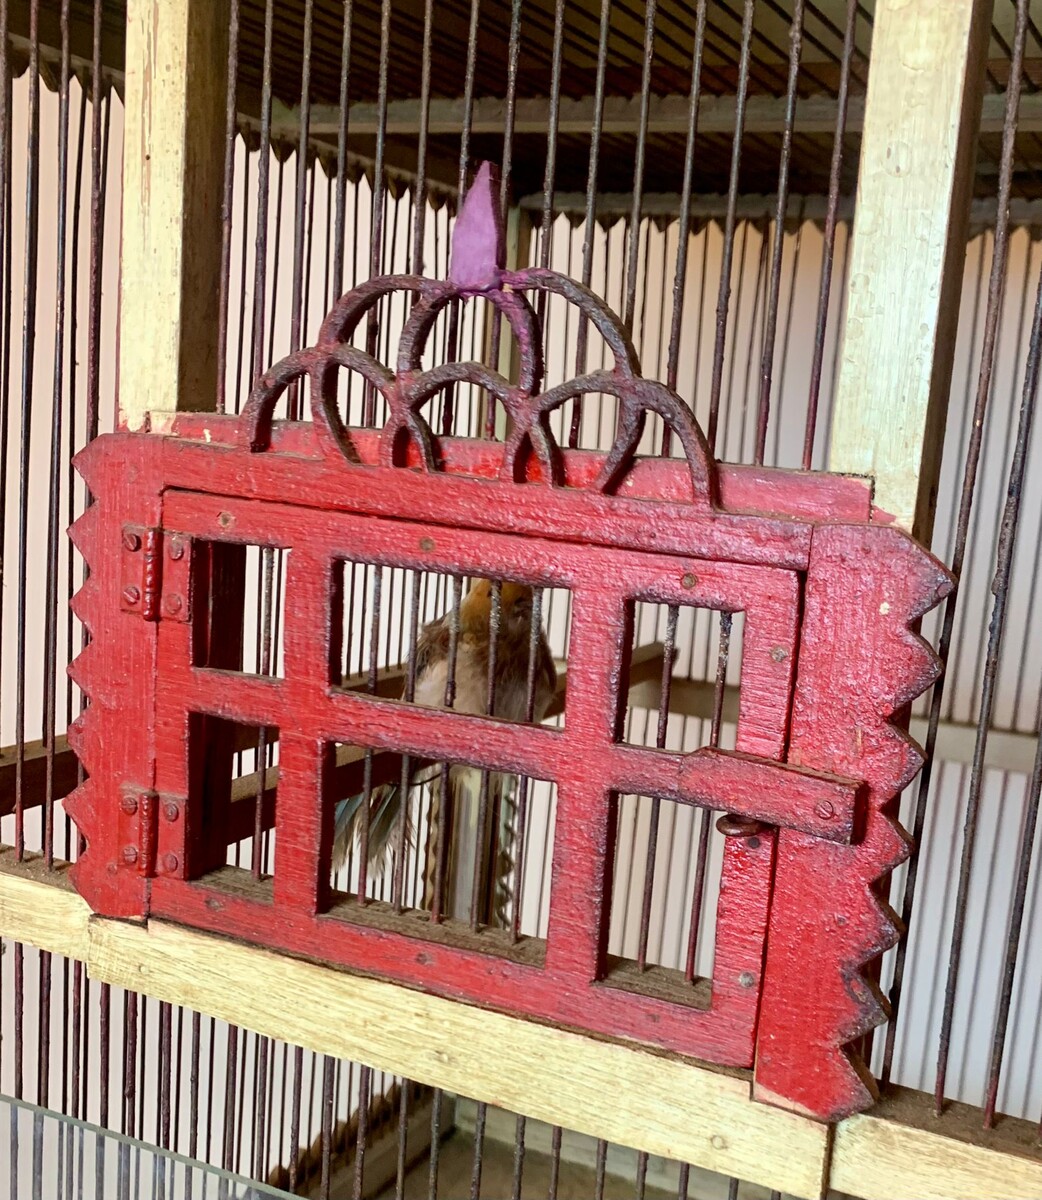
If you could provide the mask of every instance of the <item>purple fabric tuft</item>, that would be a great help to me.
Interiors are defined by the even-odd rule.
[[[476,290],[493,285],[503,264],[503,240],[498,203],[493,190],[492,168],[490,162],[483,162],[460,210],[454,230],[449,273],[449,278],[457,287]]]

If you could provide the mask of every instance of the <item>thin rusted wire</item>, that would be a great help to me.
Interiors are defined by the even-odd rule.
[[[626,266],[626,284],[623,320],[628,330],[632,331],[635,312],[639,248],[638,237],[641,225],[646,147],[655,41],[655,24],[657,13],[657,0],[648,0],[645,6],[644,45],[641,92],[632,191],[632,208],[629,221],[629,251]]]
[[[761,365],[754,463],[763,465],[770,409],[781,278],[782,256],[784,247],[785,229],[797,94],[804,32],[804,0],[794,0],[790,28],[790,49],[784,130],[780,156],[774,236]]]
[[[501,216],[505,227],[507,219],[513,156],[517,95],[518,64],[520,56],[522,0],[512,0],[507,67],[507,85],[499,200]],[[490,352],[489,363],[495,370],[499,367],[502,326],[502,315],[498,308],[491,311]],[[491,440],[495,438],[497,401],[492,393],[485,393],[485,437]]]
[[[707,0],[698,0],[693,48],[684,161],[679,212],[677,254],[674,273],[673,299],[666,367],[666,385],[673,391],[677,386],[681,334],[682,328],[691,224],[691,202],[696,141],[701,94],[706,22]],[[671,453],[672,430],[664,424],[661,451],[663,457]],[[697,328],[700,334],[701,326],[700,319]],[[702,338],[698,336],[699,350]]]
[[[39,62],[39,0],[32,0],[30,7],[30,35],[28,125],[26,156],[25,221],[20,429],[16,635],[15,792],[15,850],[17,861],[22,861],[25,851],[24,807],[25,723],[27,658],[28,542],[30,475],[30,453],[32,430],[39,248],[40,98]]]
[[[837,229],[845,130],[848,105],[850,70],[856,44],[858,0],[847,0],[847,15],[840,75],[837,93],[837,114],[829,176],[827,209],[824,229],[822,261],[805,429],[802,465],[804,470],[811,470],[816,432],[829,305],[833,275],[835,238]]]
[[[601,4],[593,119],[587,179],[582,270],[581,282],[588,288],[592,280],[596,222],[596,205],[599,175],[608,46],[611,29],[611,0],[602,0]],[[580,314],[577,329],[575,375],[580,378],[586,371],[588,334],[588,323],[584,314]],[[578,396],[573,402],[568,444],[572,449],[578,445],[581,430],[583,406]]]
[[[935,1104],[939,1112],[943,1108],[956,996],[965,934],[965,926],[984,773],[984,759],[993,713],[998,665],[1007,612],[1009,588],[1019,522],[1021,498],[1027,463],[1027,452],[1034,416],[1042,355],[1042,278],[1041,274],[1035,304],[1015,446],[1009,474],[1007,494],[1001,522],[992,591],[994,598],[988,636],[976,739],[971,770],[958,883],[957,887],[935,1081]]]
[[[741,53],[736,100],[735,129],[732,142],[732,152],[724,235],[724,250],[722,258],[718,295],[709,417],[706,430],[706,437],[711,451],[716,445],[731,287],[731,271],[746,103],[748,94],[750,51],[755,0],[745,0],[743,15]]]
[[[1020,0],[1014,43],[1015,66],[1007,99],[999,184],[997,219],[975,404],[966,454],[956,532],[950,563],[957,581],[962,576],[975,498],[977,477],[992,382],[1009,251],[1009,202],[1015,155],[1016,118],[1019,105],[1019,66],[1025,48],[1027,0]],[[983,753],[992,700],[983,697],[971,778],[952,943],[953,949],[941,1028],[935,1095],[937,1105],[942,1103],[954,1005],[954,988],[957,981],[975,827],[982,779]],[[912,827],[913,847],[920,847],[933,774],[935,748],[944,697],[944,675],[933,688],[925,747],[926,759],[918,785]],[[882,1068],[882,1080],[889,1081],[893,1062],[907,954],[907,939],[897,949],[889,997],[892,1013],[885,1040]],[[957,590],[946,599],[938,652],[943,664],[948,665],[959,595]],[[901,917],[905,928],[909,927],[915,899],[919,860],[917,849],[912,852],[905,880]]]
[[[56,234],[57,253],[55,293],[56,297],[52,402],[50,477],[45,595],[44,736],[46,751],[46,767],[43,851],[46,869],[51,870],[54,862],[55,748],[57,696],[57,647],[59,530],[62,468],[62,419],[64,407],[65,374],[66,228],[68,166],[70,66],[69,29],[69,0],[62,0],[60,19],[62,40],[59,91],[58,170]]]
[[[237,99],[240,12],[241,0],[229,0],[229,41],[226,74],[225,153],[221,215],[222,231],[219,295],[217,358],[217,388],[216,407],[218,412],[226,411],[226,387],[230,298],[231,245],[233,220],[234,171],[238,106]]]

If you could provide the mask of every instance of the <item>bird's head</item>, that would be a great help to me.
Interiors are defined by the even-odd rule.
[[[527,585],[505,580],[501,585],[500,598],[501,630],[509,636],[522,634],[527,635],[531,627],[533,604],[533,589]],[[492,584],[490,580],[482,578],[476,581],[461,602],[460,615],[461,627],[488,632],[492,602]]]

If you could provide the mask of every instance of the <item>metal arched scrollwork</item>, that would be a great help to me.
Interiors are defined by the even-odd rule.
[[[437,471],[436,438],[422,409],[448,387],[469,382],[483,389],[505,408],[512,428],[502,450],[501,477],[518,483],[526,480],[529,455],[538,461],[542,478],[553,487],[563,485],[562,456],[549,422],[550,414],[570,400],[588,394],[612,394],[619,404],[616,437],[590,489],[604,493],[614,493],[634,462],[648,414],[657,414],[681,445],[689,465],[693,506],[710,510],[716,498],[715,470],[709,447],[687,404],[664,384],[641,376],[638,356],[620,318],[586,286],[554,271],[536,268],[506,272],[502,267],[502,231],[488,163],[479,172],[458,217],[448,280],[438,281],[414,275],[379,276],[346,293],[326,317],[315,345],[286,357],[258,379],[243,414],[243,435],[254,452],[268,448],[275,404],[290,384],[305,377],[309,380],[312,418],[323,436],[324,450],[353,459],[350,437],[337,406],[337,374],[342,368],[357,373],[385,399],[389,413],[381,434],[381,461],[384,466],[403,466],[411,443],[423,471]],[[471,361],[441,363],[424,371],[421,363],[437,318],[452,302],[480,297],[494,307],[508,324],[518,345],[520,365],[516,384],[485,364]],[[527,293],[553,294],[564,298],[599,332],[613,357],[613,365],[541,390],[544,372],[539,321]],[[351,343],[360,323],[383,298],[398,293],[410,293],[415,299],[399,340],[395,371]]]

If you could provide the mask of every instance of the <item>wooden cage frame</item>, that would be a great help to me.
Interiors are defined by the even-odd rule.
[[[872,1200],[900,1194],[921,1197],[1042,1196],[1042,1169],[1032,1124],[1008,1119],[984,1133],[957,1104],[938,1120],[927,1097],[897,1092],[871,1111],[830,1126],[752,1100],[749,1073],[709,1068],[473,1007],[152,920],[142,925],[94,916],[66,878],[0,853],[0,935],[84,962],[90,977],[201,1011],[264,1035],[372,1066],[540,1119],[800,1196],[816,1197],[831,1189]],[[950,378],[975,147],[980,126],[990,0],[882,0],[876,5],[844,337],[829,469],[874,477],[876,506],[922,540],[929,540]],[[215,205],[223,176],[227,5],[219,0],[128,0],[120,364],[121,421],[128,429],[168,429],[176,414],[217,393],[217,288],[210,286],[219,261],[220,215]],[[143,327],[135,317],[144,310],[162,316]],[[230,990],[230,974],[252,985]]]

